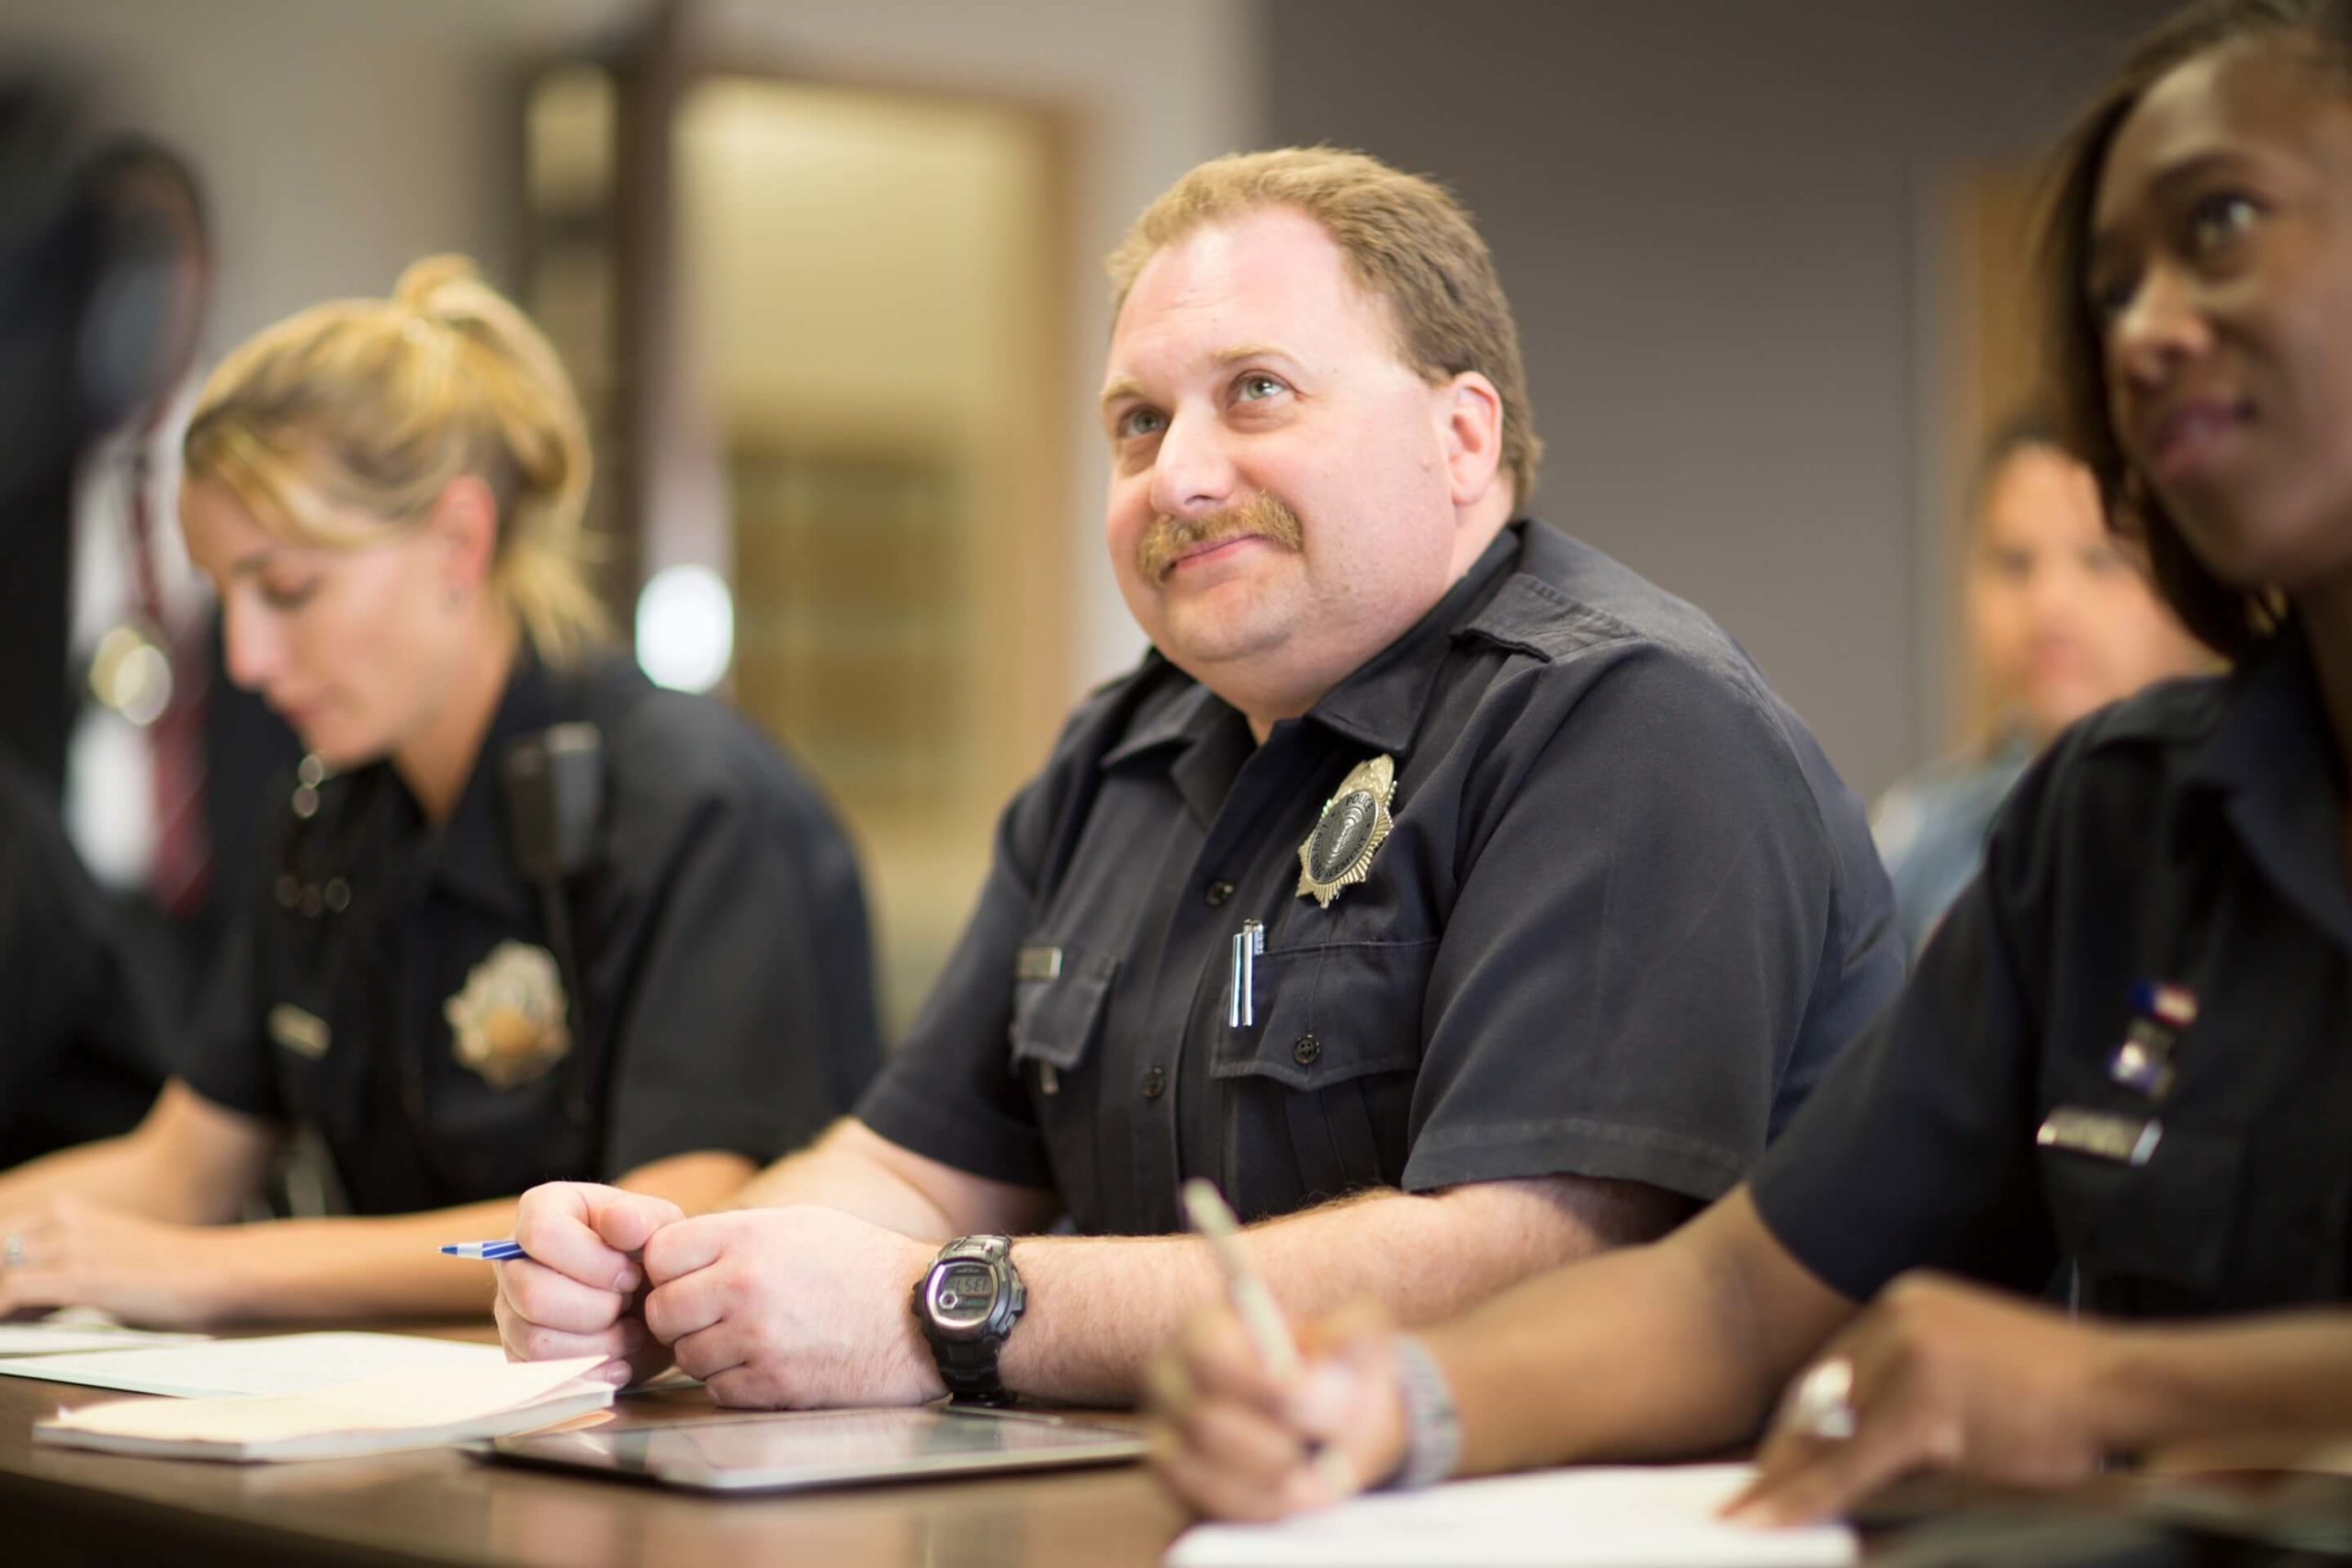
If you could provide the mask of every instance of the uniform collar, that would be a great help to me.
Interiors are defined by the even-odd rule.
[[[1147,654],[1142,683],[1155,692],[1119,744],[1104,753],[1100,765],[1108,770],[1142,755],[1166,750],[1173,753],[1167,764],[1169,776],[1195,819],[1204,826],[1213,820],[1231,781],[1256,745],[1239,714],[1204,686],[1182,675],[1155,649]]]
[[[1133,722],[1124,739],[1103,755],[1101,765],[1111,768],[1159,747],[1188,745],[1210,731],[1228,707],[1205,687],[1182,675],[1155,648],[1146,653],[1140,683],[1156,684],[1164,679],[1181,682],[1171,694],[1150,706]]]
[[[508,682],[453,814],[429,842],[425,859],[433,884],[512,920],[526,919],[533,908],[532,892],[514,871],[504,816],[500,766],[507,750],[516,739],[560,723],[565,716],[555,679],[526,642],[518,648]]]
[[[2342,773],[2306,640],[2291,621],[2232,676],[2230,696],[2217,722],[2189,759],[2187,784],[2214,792],[2251,858],[2275,887],[2345,945],[2352,948],[2352,895],[2345,881],[2339,808]]]
[[[1466,572],[1414,626],[1342,681],[1311,710],[1308,718],[1373,750],[1400,758],[1408,749],[1426,706],[1428,695],[1457,633],[1479,630],[1503,595],[1494,591],[1508,564],[1519,557],[1523,524],[1514,524],[1500,532]]]
[[[1433,684],[1454,637],[1478,629],[1489,618],[1495,586],[1520,552],[1521,525],[1514,525],[1498,535],[1466,572],[1415,626],[1332,689],[1306,718],[1373,750],[1400,757],[1408,750]],[[1174,749],[1169,775],[1198,821],[1212,821],[1234,777],[1256,746],[1240,714],[1209,689],[1182,674],[1155,649],[1148,653],[1136,684],[1144,694],[1122,740],[1103,753],[1100,766],[1113,768],[1156,750]]]

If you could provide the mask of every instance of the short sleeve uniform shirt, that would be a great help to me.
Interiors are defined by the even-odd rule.
[[[763,1162],[803,1142],[854,1100],[877,1061],[866,922],[853,852],[813,786],[742,719],[708,700],[660,690],[618,659],[558,671],[523,654],[470,779],[447,822],[429,825],[389,763],[379,762],[280,797],[278,860],[219,970],[184,1076],[198,1091],[230,1109],[316,1131],[355,1213],[399,1213],[511,1195],[547,1179],[607,1179],[671,1154],[721,1149]],[[548,897],[516,868],[501,761],[521,739],[570,721],[594,724],[603,737],[602,808],[586,861],[563,883],[554,919],[570,928],[579,996],[558,964]]]
[[[1567,1174],[1644,1182],[1704,1201],[1736,1183],[1833,1055],[1895,990],[1903,964],[1889,893],[1859,806],[1749,662],[1704,615],[1540,522],[1510,527],[1421,623],[1260,746],[1238,712],[1156,655],[1078,710],[1043,773],[1006,810],[981,902],[928,1006],[858,1111],[884,1137],[978,1176],[1058,1192],[1080,1232],[1143,1235],[1178,1229],[1181,1180],[1211,1177],[1247,1216],[1269,1216],[1375,1185],[1422,1190],[1503,1178]],[[1301,845],[1351,772],[1381,757],[1393,766],[1392,830],[1329,904],[1301,894]],[[1240,1006],[1236,937],[1256,931]]]
[[[2084,722],[2028,773],[1993,834],[1985,872],[1952,908],[1899,1004],[1855,1047],[1759,1170],[1754,1193],[1767,1226],[1815,1275],[1859,1302],[1909,1268],[1935,1268],[2033,1292],[2062,1266],[2086,1309],[2121,1315],[2188,1315],[2344,1300],[2352,1243],[2352,918],[2341,823],[2343,780],[2305,647],[2290,629],[2227,677],[2164,685]]]

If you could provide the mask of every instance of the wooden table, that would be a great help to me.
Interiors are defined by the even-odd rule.
[[[158,1563],[273,1568],[279,1564],[544,1564],[550,1568],[631,1568],[639,1564],[851,1565],[854,1568],[1113,1568],[1154,1566],[1185,1521],[1142,1469],[1132,1466],[771,1497],[707,1497],[640,1484],[481,1463],[447,1449],[359,1460],[250,1466],[133,1458],[34,1445],[31,1424],[54,1410],[121,1395],[104,1390],[0,1377],[0,1565]],[[616,1427],[728,1418],[695,1388],[632,1395],[616,1404]],[[1882,1522],[1973,1508],[2000,1495],[1932,1480],[1899,1489]],[[410,1331],[488,1341],[489,1330],[410,1325]],[[2352,1518],[2352,1479],[2320,1502]],[[1901,1541],[1872,1532],[1871,1556],[1882,1556]],[[2280,1456],[2249,1453],[2247,1463],[2274,1463]]]
[[[643,1485],[481,1463],[447,1449],[368,1459],[251,1466],[130,1458],[35,1445],[31,1423],[54,1411],[122,1394],[12,1377],[0,1379],[0,1564],[233,1564],[238,1568],[333,1562],[366,1564],[544,1564],[550,1568],[616,1568],[641,1564],[848,1564],[859,1568],[972,1568],[1154,1565],[1182,1526],[1178,1510],[1136,1466],[771,1497],[709,1498]],[[706,1419],[717,1415],[698,1389],[631,1395],[616,1406],[622,1427]]]

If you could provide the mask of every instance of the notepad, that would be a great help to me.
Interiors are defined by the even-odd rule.
[[[0,1359],[1,1375],[184,1398],[300,1393],[374,1376],[401,1372],[488,1371],[507,1364],[499,1347],[414,1336],[322,1332],[202,1342],[195,1345],[131,1348]]]
[[[1843,1525],[1764,1530],[1723,1524],[1714,1515],[1754,1473],[1747,1465],[1583,1468],[1446,1484],[1423,1492],[1364,1496],[1330,1509],[1265,1526],[1204,1525],[1182,1535],[1164,1560],[1168,1568],[1832,1568],[1859,1561],[1856,1537]]]
[[[37,1442],[153,1457],[220,1460],[244,1462],[344,1458],[387,1453],[537,1430],[609,1406],[616,1392],[607,1382],[582,1381],[604,1359],[590,1357],[558,1361],[409,1370],[294,1394],[175,1400],[141,1399],[111,1401],[64,1413],[34,1425]]]

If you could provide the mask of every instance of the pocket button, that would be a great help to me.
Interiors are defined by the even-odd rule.
[[[1292,1055],[1295,1062],[1303,1066],[1313,1065],[1319,1057],[1321,1051],[1320,1043],[1313,1033],[1300,1035],[1292,1047]]]
[[[1167,1081],[1166,1071],[1162,1066],[1156,1064],[1149,1066],[1142,1076],[1141,1089],[1144,1098],[1148,1100],[1155,1100],[1164,1093]]]

